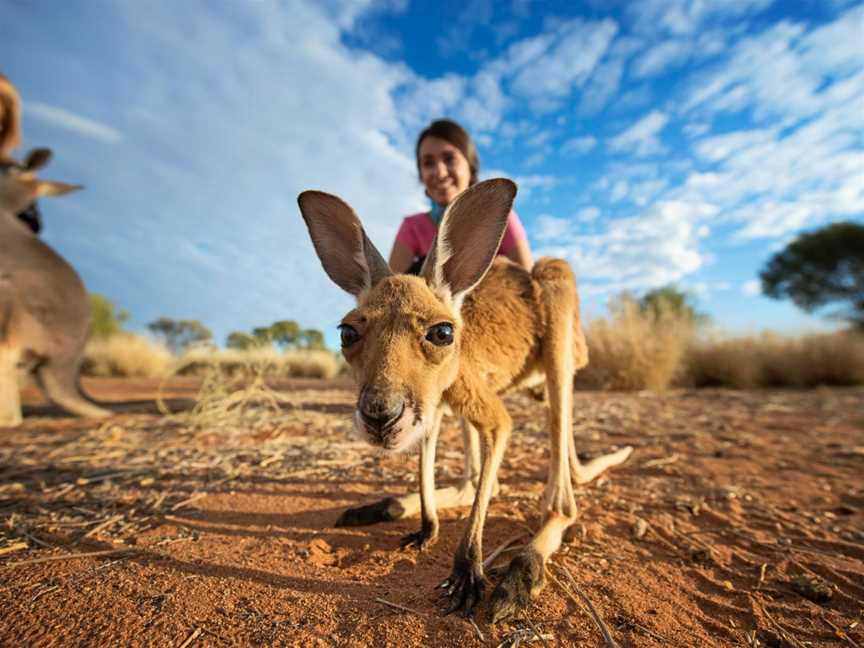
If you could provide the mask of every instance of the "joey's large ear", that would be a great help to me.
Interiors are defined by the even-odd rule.
[[[431,250],[425,261],[421,274],[433,289],[447,289],[454,300],[459,299],[476,286],[486,274],[500,246],[517,190],[515,183],[506,179],[492,179],[473,185],[457,197],[448,207],[443,217]]]
[[[52,151],[47,148],[36,148],[30,150],[25,157],[22,166],[28,171],[35,171],[43,167],[49,163],[53,156]]]
[[[336,196],[318,191],[305,191],[298,196],[298,204],[309,231],[315,250],[328,276],[340,287],[354,296],[358,296],[392,273],[389,267],[366,235],[358,218],[350,206]]]
[[[84,185],[71,184],[55,181],[35,179],[31,181],[35,187],[35,195],[38,197],[54,197],[77,191],[84,189]]]
[[[59,182],[38,179],[29,173],[0,176],[0,207],[16,213],[24,209],[39,197],[50,196],[57,196],[83,189],[82,185],[75,185]]]

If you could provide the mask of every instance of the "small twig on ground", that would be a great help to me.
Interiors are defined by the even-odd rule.
[[[171,511],[176,511],[194,502],[207,496],[209,493],[204,492],[202,493],[198,493],[174,505],[171,509]]]
[[[767,609],[763,606],[760,606],[761,612],[769,622],[780,635],[781,638],[791,644],[795,648],[802,648],[802,644],[800,643],[789,633],[769,614]]]
[[[140,468],[133,470],[128,470],[87,477],[79,478],[73,483],[78,486],[82,486],[104,481],[118,477],[125,476],[141,472]]]
[[[88,531],[83,537],[88,538],[98,533],[104,529],[121,520],[124,519],[124,515],[118,514],[107,519],[102,522],[95,527]]]
[[[525,534],[521,533],[511,537],[490,553],[483,563],[484,570],[489,568],[488,567],[493,563],[496,558],[514,543],[522,538]]]
[[[824,622],[834,630],[836,636],[843,639],[848,643],[855,648],[860,648],[860,645],[856,642],[841,628],[829,620],[823,612],[820,616]]]
[[[766,572],[768,565],[767,563],[763,563],[760,567],[759,576],[758,581],[756,585],[756,589],[760,588],[765,578]]]
[[[23,550],[29,547],[28,543],[24,542],[17,542],[5,547],[0,548],[0,556],[11,553]]]
[[[473,627],[477,634],[481,642],[485,643],[486,640],[485,637],[476,623],[472,616],[468,616],[468,620]]]
[[[188,648],[203,631],[201,627],[197,627],[177,648]]]
[[[101,557],[132,552],[136,550],[129,548],[120,549],[68,554],[44,557],[21,561],[7,563],[3,566],[8,568],[54,561],[72,559],[94,557]]]
[[[535,637],[539,639],[542,643],[545,648],[550,648],[544,637],[540,632],[527,613],[523,613],[523,617],[530,627]]]
[[[44,548],[52,549],[56,547],[55,546],[47,543],[42,540],[31,534],[27,533],[26,537],[34,543]]]
[[[376,597],[375,601],[393,608],[403,611],[416,614],[418,615],[422,615],[422,612],[396,603],[393,603],[384,599]]]
[[[599,615],[590,600],[578,585],[575,579],[566,567],[559,565],[559,567],[574,589],[581,597],[588,608],[592,618],[603,636],[604,640],[609,648],[621,648],[611,635],[608,628]]]
[[[678,453],[674,453],[667,457],[650,460],[643,463],[641,467],[648,468],[655,467],[659,467],[672,464],[676,462],[680,459],[680,455]]]

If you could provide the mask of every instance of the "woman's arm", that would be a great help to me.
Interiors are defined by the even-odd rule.
[[[402,243],[398,239],[394,242],[389,259],[389,266],[394,273],[401,274],[405,273],[412,265],[414,261],[414,253],[409,247]]]
[[[523,267],[527,270],[531,270],[533,266],[533,261],[527,238],[522,237],[516,239],[512,248],[504,254],[507,258]]]

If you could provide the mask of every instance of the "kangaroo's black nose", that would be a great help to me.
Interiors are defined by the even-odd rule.
[[[403,400],[398,402],[399,403],[387,405],[379,403],[361,403],[359,409],[361,417],[365,424],[380,435],[382,434],[400,418],[404,410],[405,405]]]

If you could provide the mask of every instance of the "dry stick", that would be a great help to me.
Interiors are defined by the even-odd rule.
[[[88,538],[97,533],[117,522],[125,518],[125,516],[121,514],[118,514],[104,521],[96,526],[86,533],[83,537]]]
[[[792,644],[793,648],[802,648],[802,645],[773,618],[769,613],[766,607],[763,605],[758,607],[762,613],[773,627],[779,632],[782,639]]]
[[[2,548],[0,548],[0,556],[10,553],[16,552],[25,549],[29,547],[28,543],[24,542],[18,542]]]
[[[641,465],[645,468],[658,467],[668,465],[677,462],[680,458],[679,453],[673,453],[671,456],[647,461]]]
[[[197,627],[183,643],[178,646],[178,648],[187,648],[203,631],[201,627]]]
[[[56,546],[48,543],[31,534],[25,533],[26,537],[36,544],[44,548],[52,549]]]
[[[493,563],[496,558],[514,543],[523,537],[526,534],[520,533],[509,538],[497,548],[491,552],[483,562],[483,566],[484,570],[489,568],[488,567]]]
[[[60,560],[93,557],[100,557],[125,553],[134,552],[134,549],[127,548],[125,549],[107,550],[101,551],[78,553],[66,554],[55,556],[50,556],[21,561],[7,563],[3,566],[7,568]]]
[[[834,630],[836,635],[846,640],[849,644],[855,648],[860,648],[859,644],[852,639],[845,631],[836,625],[827,618],[823,612],[820,616],[821,616],[822,620]]]
[[[393,603],[384,599],[376,597],[375,601],[399,610],[420,615],[422,615],[422,612],[396,603]]]
[[[590,600],[578,585],[575,579],[566,567],[559,565],[559,569],[561,569],[570,582],[574,589],[581,597],[588,607],[593,620],[598,627],[607,645],[611,648],[620,648],[620,646],[612,637],[606,625],[600,617]]]
[[[765,578],[768,565],[768,563],[763,563],[760,567],[759,578],[756,587],[757,591],[760,588]]]
[[[478,626],[472,616],[468,616],[468,620],[471,624],[476,632],[481,642],[485,643],[486,639]]]
[[[550,648],[546,641],[543,635],[541,635],[538,629],[531,619],[527,613],[523,613],[523,617],[529,625],[536,638],[539,638],[545,648]]]
[[[171,511],[176,511],[194,502],[207,496],[209,494],[205,492],[203,493],[198,493],[174,505],[171,509]]]

